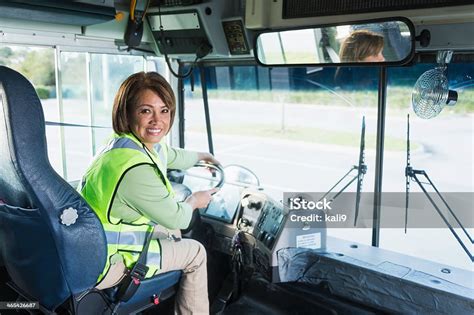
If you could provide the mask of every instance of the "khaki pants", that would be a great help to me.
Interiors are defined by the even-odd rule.
[[[153,239],[159,239],[161,246],[162,267],[159,272],[160,273],[176,270],[182,270],[183,273],[176,298],[175,313],[181,315],[195,314],[200,315],[209,314],[209,308],[207,280],[207,258],[205,249],[202,244],[197,241],[190,239],[183,239],[177,242],[169,240],[166,238],[170,232],[176,236],[180,237],[180,231],[170,231],[155,226]],[[124,276],[126,269],[122,259],[112,265],[104,279],[96,288],[101,290],[118,284]]]
[[[202,244],[192,239],[183,239],[177,242],[164,239],[160,239],[162,259],[162,267],[159,273],[175,270],[183,270],[183,273],[176,298],[175,313],[181,315],[193,314],[200,315],[209,314],[209,308],[207,280],[207,258],[205,249]]]

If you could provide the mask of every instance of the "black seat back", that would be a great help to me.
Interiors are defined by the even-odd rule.
[[[6,268],[14,284],[32,298],[38,301],[51,311],[72,295],[93,287],[105,264],[107,254],[105,234],[100,221],[90,207],[75,190],[54,171],[48,160],[44,116],[41,104],[32,85],[21,75],[15,71],[6,67],[0,66],[0,251]],[[64,218],[63,214],[66,209],[72,214],[77,213],[77,220]]]

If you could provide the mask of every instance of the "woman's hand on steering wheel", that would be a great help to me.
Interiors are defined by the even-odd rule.
[[[210,153],[206,152],[198,152],[198,160],[201,161],[209,162],[210,163],[221,167],[221,163]]]
[[[211,153],[202,152],[197,154],[199,161],[194,167],[204,167],[210,170],[214,177],[220,174],[220,179],[217,183],[215,187],[211,189],[202,191],[198,191],[191,194],[185,201],[187,203],[194,209],[191,220],[189,225],[187,229],[182,230],[182,234],[186,234],[193,230],[197,226],[199,226],[201,221],[200,216],[200,211],[195,209],[200,209],[207,208],[212,199],[212,195],[218,192],[220,188],[225,183],[224,173],[223,169],[220,163]]]
[[[212,199],[212,195],[216,193],[219,189],[217,188],[213,188],[213,189],[195,192],[188,197],[185,201],[186,203],[190,204],[193,209],[195,209],[206,208],[211,200]]]
[[[213,187],[220,188],[224,185],[225,181],[225,177],[224,170],[222,166],[218,160],[211,154],[206,152],[201,152],[197,154],[199,159],[201,159],[193,166],[196,167],[203,167],[210,171],[212,175],[213,178],[217,177],[221,178],[217,181],[217,184]]]
[[[190,223],[186,229],[182,229],[181,232],[183,235],[188,233],[193,230],[197,226],[199,226],[201,221],[200,214],[198,209],[207,207],[212,198],[212,195],[216,193],[220,188],[213,188],[213,189],[195,192],[188,197],[185,201],[187,203],[192,207],[193,211]]]

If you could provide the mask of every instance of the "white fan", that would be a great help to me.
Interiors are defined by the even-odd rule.
[[[441,65],[425,72],[419,77],[415,84],[412,94],[412,106],[417,116],[424,119],[429,119],[438,115],[446,105],[455,105],[458,96],[455,90],[449,90],[448,80],[446,75],[447,69],[447,64],[451,58],[452,52],[443,51],[438,53],[438,62]]]

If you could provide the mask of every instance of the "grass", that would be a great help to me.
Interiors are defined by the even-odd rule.
[[[314,105],[333,106],[368,107],[377,107],[377,90],[344,90],[336,89],[334,90],[296,91],[272,90],[208,90],[209,99],[218,99],[248,101],[275,102],[279,102]],[[409,109],[411,106],[411,99],[412,87],[388,87],[387,98],[388,109]],[[443,110],[450,113],[459,113],[463,114],[470,113],[474,113],[474,90],[458,90],[459,95],[457,104],[453,107],[447,107]],[[194,97],[201,97],[200,93],[196,91]]]
[[[371,106],[376,107],[377,103],[377,91],[353,91],[341,90],[332,92],[326,91],[294,91],[292,92],[280,90],[270,90],[259,91],[255,90],[251,91],[229,90],[209,90],[209,99],[221,99],[247,101],[280,102],[303,104],[308,104],[332,106],[347,106],[364,107]]]
[[[389,87],[387,93],[387,101],[388,107],[392,108],[401,109],[406,109],[411,106],[411,98],[412,88],[404,87]],[[470,113],[474,113],[474,90],[463,90],[459,89],[458,92],[458,101],[454,107],[446,106],[443,110],[443,114],[449,113],[466,114]]]
[[[213,131],[215,134],[236,135],[258,137],[285,140],[294,140],[317,144],[327,144],[343,146],[359,147],[360,143],[360,135],[348,132],[324,130],[323,129],[306,127],[290,127],[283,130],[277,125],[258,125],[260,126],[240,124],[238,125],[229,125],[225,126],[219,125],[213,126]],[[386,136],[384,145],[386,150],[393,151],[402,151],[406,150],[406,140]],[[366,136],[365,143],[367,149],[375,149],[376,139],[375,135],[370,134]],[[412,150],[419,149],[419,144],[413,142],[411,145]],[[204,128],[194,128],[189,131],[201,132],[205,132]]]

